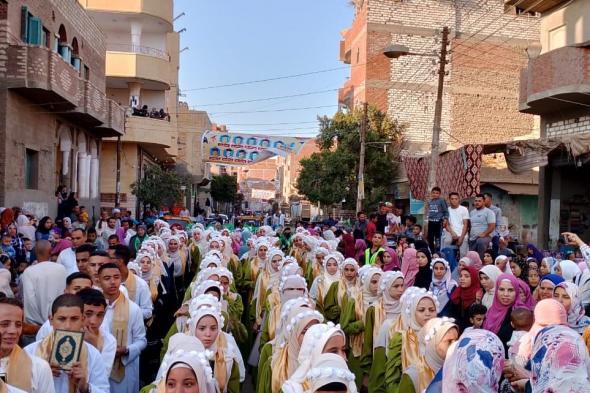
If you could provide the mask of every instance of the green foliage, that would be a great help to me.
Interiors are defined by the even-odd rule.
[[[354,208],[357,191],[357,181],[360,150],[360,136],[359,132],[363,114],[360,109],[350,113],[336,113],[333,118],[319,118],[321,132],[316,141],[321,152],[301,161],[302,170],[298,178],[297,187],[300,193],[313,203],[319,202],[325,205],[338,203],[345,199],[347,208]],[[398,168],[399,154],[403,144],[403,127],[375,108],[369,106],[365,156],[365,208],[372,208],[390,192],[392,180]],[[384,145],[388,147],[384,153]]]
[[[184,196],[180,187],[189,185],[190,179],[186,176],[181,175],[170,169],[165,169],[157,165],[152,165],[147,168],[143,178],[138,182],[131,184],[131,192],[138,198],[141,203],[159,208],[163,206],[171,207],[176,202]]]
[[[221,175],[213,176],[211,183],[211,195],[213,199],[217,202],[230,203],[234,202],[237,198],[238,190],[237,177],[225,174]]]

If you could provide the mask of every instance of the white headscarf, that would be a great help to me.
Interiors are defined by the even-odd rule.
[[[513,275],[513,273],[510,266],[509,259],[507,256],[503,255],[499,255],[495,260],[494,265],[497,266],[499,261],[506,261],[506,264],[503,273],[509,274]]]
[[[502,273],[498,267],[494,265],[487,265],[481,268],[479,273],[483,273],[493,282],[494,286],[493,288],[484,292],[482,299],[482,304],[489,309],[492,305],[495,296],[495,292],[496,284],[497,279]]]
[[[341,356],[330,353],[322,354],[314,360],[313,365],[308,372],[306,376],[307,384],[310,388],[304,392],[307,393],[314,393],[324,386],[333,383],[341,383],[347,387],[347,393],[356,393],[357,391],[355,380],[355,376],[349,369],[346,361]]]
[[[338,256],[334,254],[330,254],[325,256],[323,260],[323,269],[322,280],[321,284],[323,288],[324,297],[328,291],[331,285],[336,282],[340,279],[340,270],[338,267],[339,262],[338,260]],[[330,274],[327,270],[327,262],[333,259],[336,263],[336,271],[334,274]]]
[[[173,235],[168,238],[166,244],[168,248],[170,241],[176,241],[178,244],[178,249],[174,252],[170,252],[168,249],[168,255],[169,259],[168,263],[169,267],[172,263],[174,267],[174,277],[178,277],[182,275],[182,263],[180,253],[180,247],[181,245],[179,237]]]
[[[575,277],[581,273],[581,269],[579,267],[575,262],[568,260],[562,260],[557,263],[561,270],[561,275],[564,279],[566,281],[570,282],[574,282]]]
[[[430,265],[432,272],[432,279],[429,290],[436,296],[440,304],[441,309],[444,309],[454,288],[457,287],[457,282],[453,280],[449,263],[444,259],[440,258],[436,258],[432,260]],[[442,264],[445,268],[445,274],[442,279],[437,279],[434,274],[434,267],[437,263]]]
[[[389,294],[389,290],[396,280],[400,278],[403,280],[405,275],[399,271],[388,271],[383,274],[381,278],[380,286],[380,290],[382,294],[383,300],[383,305],[387,320],[388,319],[393,319],[397,317],[401,312],[401,300],[396,300]]]
[[[370,289],[370,283],[374,275],[379,275],[380,281],[383,274],[383,272],[380,268],[372,267],[365,270],[361,276],[361,288],[363,296],[363,305],[365,313],[371,305],[373,305],[381,296],[380,286],[378,285],[376,294],[371,293]]]
[[[416,320],[415,315],[418,304],[423,298],[429,298],[433,301],[438,313],[439,305],[437,298],[430,292],[422,288],[415,287],[411,287],[406,289],[400,300],[402,305],[401,321],[404,329],[411,329],[415,331],[420,331],[421,327]]]

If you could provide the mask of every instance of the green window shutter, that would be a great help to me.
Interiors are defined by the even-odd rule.
[[[23,42],[28,42],[28,28],[29,16],[28,7],[26,6],[22,6],[21,9],[21,38]]]
[[[42,45],[42,23],[40,18],[36,17],[30,17],[28,23],[28,43],[32,45]]]

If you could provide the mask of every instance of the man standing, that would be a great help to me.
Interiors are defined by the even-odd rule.
[[[474,201],[474,208],[470,213],[470,218],[471,228],[469,242],[470,250],[478,252],[483,261],[485,250],[488,248],[491,241],[491,237],[496,225],[496,217],[493,211],[484,206],[484,194],[477,194]]]
[[[105,228],[103,228],[100,236],[102,240],[102,241],[105,245],[109,244],[109,240],[110,236],[115,235],[116,235],[117,227],[117,219],[113,217],[111,217],[107,219],[107,224]]]
[[[110,377],[111,391],[119,393],[137,393],[139,389],[139,356],[141,352],[147,345],[145,330],[141,308],[131,301],[120,291],[121,279],[121,273],[116,264],[108,263],[99,268],[99,278],[102,290],[107,302],[107,308],[104,322],[117,341],[117,347],[114,364]]]
[[[390,210],[391,203],[387,202],[389,203],[380,202],[377,217],[377,223],[376,221],[377,230],[383,233],[387,233],[388,222],[387,217]]]
[[[17,345],[22,334],[24,313],[22,304],[17,300],[4,297],[0,299],[0,374],[5,375],[5,380],[8,385],[13,386],[26,392],[37,393],[55,393],[53,382],[52,373],[49,364],[44,360],[36,356],[30,356]]]
[[[361,211],[357,213],[357,222],[355,223],[354,230],[357,233],[356,238],[365,239],[367,234],[367,226],[368,224],[367,217],[366,213]],[[362,233],[362,237],[359,237],[361,233]]]
[[[67,275],[64,266],[50,261],[51,245],[49,241],[45,240],[39,240],[36,245],[36,253],[38,257],[38,263],[27,268],[22,275],[22,283],[24,307],[25,322],[40,327],[48,318],[51,305],[56,297],[62,294],[65,288]]]
[[[66,373],[57,365],[51,365],[54,376],[53,383],[56,393],[67,393],[71,392],[88,393],[109,393],[109,386],[104,366],[99,351],[93,346],[83,341],[78,361],[74,362],[71,370]],[[75,332],[82,332],[84,324],[84,305],[82,299],[72,294],[61,294],[52,304],[52,315],[50,319],[53,330],[65,330]],[[50,334],[42,340],[31,344],[24,349],[28,354],[38,356],[49,362],[56,335]]]
[[[98,272],[101,266],[105,264],[110,262],[110,258],[107,252],[103,251],[94,251],[90,256],[88,263],[88,274],[92,279],[93,283],[93,287],[100,289],[100,282]]]
[[[58,255],[57,263],[63,265],[66,270],[66,275],[79,271],[78,270],[76,259],[75,249],[81,246],[86,243],[86,235],[83,229],[74,229],[71,233],[72,247],[67,248],[60,252],[59,257]]]
[[[427,230],[427,237],[429,245],[433,251],[439,249],[442,231],[442,221],[448,218],[449,215],[446,201],[441,196],[441,189],[437,186],[432,188],[431,193],[431,198],[428,204],[428,212],[427,219],[428,223]]]
[[[368,245],[371,245],[372,240],[374,235],[378,230],[377,225],[378,217],[377,213],[371,213],[369,216],[369,221],[366,228],[366,240]]]
[[[452,244],[456,246],[459,250],[459,258],[464,257],[466,254],[469,248],[468,242],[466,238],[467,235],[470,216],[466,207],[460,205],[460,198],[459,194],[455,192],[451,192],[449,195],[450,206],[448,211],[449,213],[449,225],[447,229],[452,237]]]
[[[134,302],[141,308],[144,320],[149,320],[152,316],[153,307],[150,290],[146,282],[128,270],[127,266],[130,259],[130,251],[128,247],[121,245],[117,245],[110,249],[109,248],[110,262],[111,262],[117,265],[121,273],[121,278],[124,286],[126,287],[130,300]]]
[[[493,204],[493,197],[491,193],[484,193],[484,203],[485,207],[491,210],[495,213],[496,223],[495,228],[491,235],[492,237],[492,251],[494,259],[498,255],[499,245],[499,241],[500,235],[499,230],[503,224],[502,219],[502,212],[501,208]]]
[[[75,249],[76,262],[79,272],[82,272],[88,274],[88,261],[95,248],[91,244],[86,243]]]

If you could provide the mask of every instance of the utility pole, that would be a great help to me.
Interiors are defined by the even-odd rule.
[[[364,193],[364,176],[365,154],[365,150],[366,148],[365,143],[368,119],[368,103],[365,102],[363,105],[363,115],[360,126],[360,148],[359,167],[357,192],[356,211],[357,213],[361,211],[363,207]]]
[[[120,198],[121,176],[121,164],[122,146],[121,137],[120,134],[117,138],[116,162],[116,178],[115,201],[115,207],[118,208],[120,207]]]
[[[431,156],[427,187],[425,195],[424,219],[426,222],[428,215],[428,197],[429,193],[436,184],[436,172],[438,160],[442,112],[444,82],[448,51],[447,52],[449,33],[449,28],[445,26],[442,32],[442,38],[438,76],[437,97],[435,107],[434,121],[432,134],[431,151]]]

